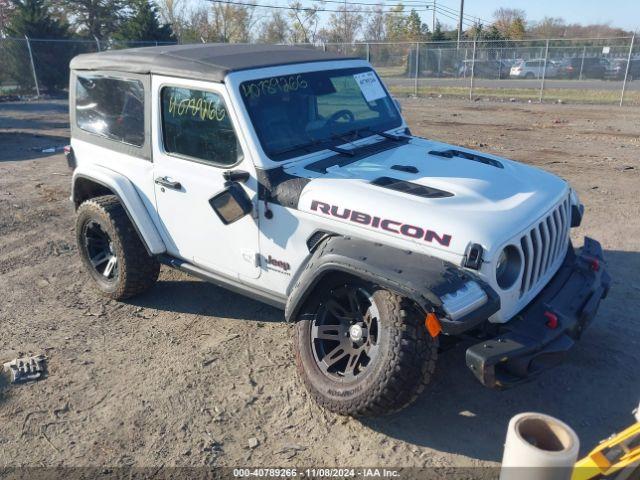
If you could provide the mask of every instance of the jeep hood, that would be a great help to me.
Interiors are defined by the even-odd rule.
[[[568,182],[540,169],[488,154],[428,140],[412,138],[410,142],[341,166],[329,167],[325,173],[314,172],[308,168],[309,162],[304,165],[294,164],[286,170],[290,173],[312,179],[302,192],[298,205],[300,210],[331,218],[337,221],[354,223],[349,218],[345,219],[319,211],[317,201],[337,207],[336,214],[348,209],[384,219],[389,219],[451,237],[448,246],[432,241],[425,246],[444,249],[451,253],[462,255],[470,242],[482,244],[489,260],[496,250],[525,230],[569,194]],[[377,185],[371,183],[381,177],[387,177],[441,190],[452,195],[430,198]],[[449,158],[429,153],[454,150],[479,155],[481,160],[474,160],[455,155]],[[425,244],[423,239],[406,238],[413,242]],[[339,159],[348,161],[348,157],[340,155]],[[355,224],[359,227],[372,228],[371,226]]]

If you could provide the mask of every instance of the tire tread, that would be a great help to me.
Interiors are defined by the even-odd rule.
[[[121,300],[141,294],[155,284],[159,275],[160,265],[157,259],[149,255],[124,208],[115,195],[106,195],[89,199],[82,203],[78,209],[78,218],[82,212],[89,210],[91,214],[100,216],[104,215],[111,223],[116,234],[113,241],[119,243],[124,255],[118,261],[122,277],[114,292],[109,292],[99,289],[105,296],[117,300]]]
[[[315,388],[306,374],[300,360],[298,358],[298,369],[308,391],[320,406],[342,415],[367,416],[376,416],[390,414],[403,409],[416,400],[430,382],[435,372],[438,348],[438,340],[430,338],[418,309],[406,298],[387,290],[378,290],[389,311],[390,332],[396,332],[390,339],[392,343],[389,358],[379,375],[375,387],[347,402],[334,400],[324,395]],[[301,328],[299,321],[296,328]]]

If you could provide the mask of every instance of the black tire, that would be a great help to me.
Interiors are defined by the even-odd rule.
[[[159,275],[160,265],[156,258],[150,256],[147,252],[123,207],[114,195],[106,195],[87,200],[80,205],[77,211],[76,226],[76,239],[79,253],[83,264],[99,290],[104,295],[115,300],[122,300],[140,294],[153,286]],[[108,272],[110,260],[104,261],[100,253],[95,251],[106,243],[107,255],[116,258]]]
[[[429,383],[434,373],[437,357],[438,342],[429,335],[424,324],[424,315],[407,299],[377,286],[355,280],[343,281],[339,284],[322,285],[306,304],[302,314],[296,325],[294,343],[297,370],[308,391],[319,405],[338,414],[357,416],[373,416],[389,414],[402,409],[412,403]],[[326,362],[319,361],[317,338],[311,336],[318,335],[319,327],[328,328],[318,323],[323,310],[330,311],[328,301],[336,298],[336,289],[354,288],[359,292],[367,292],[371,303],[377,311],[376,354],[358,374],[347,380],[345,375],[340,380],[340,372],[327,372]],[[347,370],[353,357],[346,359]],[[348,343],[352,337],[347,334]],[[330,353],[323,358],[332,357]],[[336,332],[336,336],[343,334]]]

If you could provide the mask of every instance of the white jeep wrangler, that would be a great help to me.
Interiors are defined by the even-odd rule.
[[[295,356],[300,375],[316,402],[340,414],[376,415],[398,410],[414,400],[433,376],[438,350],[462,337],[478,339],[466,352],[467,365],[483,385],[500,388],[516,384],[558,361],[593,318],[610,285],[599,243],[587,238],[580,254],[574,253],[568,230],[581,222],[583,207],[566,181],[538,169],[498,157],[413,136],[384,85],[366,61],[303,48],[248,45],[187,45],[115,51],[77,56],[71,63],[70,112],[72,139],[66,158],[73,169],[72,200],[77,208],[77,241],[81,259],[98,288],[111,299],[124,299],[145,291],[155,283],[162,263],[284,309],[286,319],[295,323]]]

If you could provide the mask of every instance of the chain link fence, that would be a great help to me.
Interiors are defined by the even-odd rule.
[[[20,96],[39,96],[45,94],[54,94],[63,92],[68,88],[69,76],[69,62],[76,55],[114,49],[132,48],[158,45],[164,42],[128,41],[109,41],[72,39],[70,40],[34,39],[26,38],[0,38],[0,98]]]
[[[472,100],[484,98],[512,101],[593,103],[640,105],[640,40],[633,37],[604,39],[565,39],[512,41],[412,42],[388,43],[361,42],[352,44],[331,43],[302,46],[369,59],[394,95],[463,97]],[[104,50],[158,45],[158,42],[128,42],[85,40],[47,40],[20,38],[0,38],[0,95],[15,94],[39,95],[64,90],[68,84],[68,65],[71,58],[77,54]]]
[[[514,101],[591,103],[640,105],[640,40],[633,37],[604,39],[564,39],[509,41],[483,41],[391,43],[325,44],[317,48],[369,59],[394,95],[462,97],[470,99],[489,98]]]

